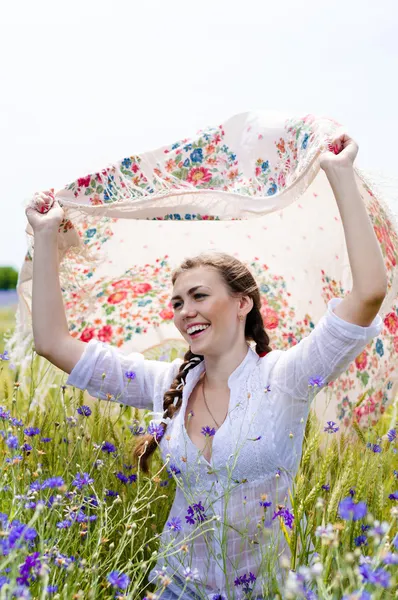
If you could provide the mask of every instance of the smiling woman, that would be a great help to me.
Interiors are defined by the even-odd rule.
[[[249,591],[254,596],[279,593],[283,575],[279,557],[291,554],[284,534],[292,525],[291,487],[300,462],[304,433],[310,409],[345,426],[377,420],[392,397],[396,371],[396,312],[398,240],[396,224],[387,206],[353,164],[358,147],[346,134],[338,135],[335,121],[308,116],[276,119],[265,113],[244,113],[195,137],[149,153],[127,157],[102,171],[78,179],[63,190],[36,195],[27,212],[31,235],[29,251],[20,277],[18,327],[10,346],[15,363],[26,361],[32,340],[29,309],[31,305],[35,349],[42,357],[35,398],[38,403],[53,380],[48,361],[70,374],[65,383],[87,391],[95,397],[151,411],[154,417],[134,449],[138,468],[148,474],[152,454],[158,447],[163,460],[180,478],[174,503],[161,537],[158,566],[149,576],[152,583],[165,563],[177,576],[169,588],[179,593],[178,580],[187,581],[186,598],[218,594],[231,600]],[[175,527],[190,539],[189,551],[182,559]]]

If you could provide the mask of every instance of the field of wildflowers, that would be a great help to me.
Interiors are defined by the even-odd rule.
[[[41,599],[159,599],[171,574],[159,571],[157,585],[148,585],[148,573],[156,563],[159,536],[165,524],[178,535],[179,522],[166,522],[173,498],[178,474],[169,464],[164,465],[156,452],[149,477],[130,463],[136,439],[151,425],[146,413],[122,405],[94,400],[82,392],[55,381],[42,410],[32,407],[36,361],[44,359],[33,357],[29,395],[22,392],[19,372],[11,363],[0,338],[0,598]],[[292,559],[282,565],[287,575],[286,585],[272,598],[289,599],[361,600],[398,598],[398,504],[398,472],[396,428],[397,404],[391,406],[376,426],[364,432],[356,427],[350,436],[336,436],[339,427],[333,422],[318,424],[312,415],[307,425],[301,465],[292,490],[293,512],[264,504],[267,516],[278,520],[292,551]],[[235,583],[245,598],[250,599],[253,574],[249,573]],[[3,334],[13,323],[12,311],[3,311],[0,318]],[[189,539],[181,539],[180,553],[189,552]],[[195,579],[196,573],[187,569],[186,580]],[[192,512],[191,519],[193,536],[196,528]],[[192,511],[200,506],[200,498]]]

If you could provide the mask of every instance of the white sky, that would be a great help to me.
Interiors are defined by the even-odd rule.
[[[51,187],[60,188],[74,179],[133,153],[149,150],[189,136],[207,125],[218,125],[236,113],[253,109],[278,110],[296,115],[312,113],[331,117],[341,122],[359,145],[358,166],[397,177],[398,139],[398,5],[396,0],[335,0],[331,3],[318,0],[199,0],[195,2],[184,0],[68,0],[61,3],[54,0],[25,0],[4,3],[0,15],[1,28],[0,47],[0,165],[2,185],[0,195],[0,264],[20,268],[26,249],[24,202],[37,191]]]

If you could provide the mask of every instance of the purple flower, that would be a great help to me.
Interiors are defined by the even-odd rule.
[[[320,376],[315,376],[317,377],[310,377],[308,383],[309,387],[320,387],[324,385],[324,381],[323,380]]]
[[[351,497],[347,497],[339,503],[339,509],[340,517],[345,520],[351,520],[356,521],[363,518],[367,513],[367,507],[366,502],[361,502],[355,503]]]
[[[363,578],[365,582],[368,582],[386,588],[390,586],[390,574],[382,569],[384,568],[379,568],[372,571],[370,565],[366,563],[359,566],[359,571]]]
[[[89,406],[85,405],[81,405],[77,410],[78,413],[83,416],[88,417],[92,414],[92,412]]]
[[[176,475],[180,474],[181,472],[179,468],[173,464],[170,464],[169,468],[167,469],[166,469],[169,474],[169,477],[172,477],[172,473],[174,473]]]
[[[16,426],[14,427],[19,427],[23,426],[23,421],[14,417],[13,416],[10,420],[11,425]]]
[[[357,546],[368,545],[367,539],[366,535],[361,535],[354,538],[355,545]]]
[[[128,380],[134,380],[136,377],[136,373],[132,371],[127,371],[126,370],[125,375]]]
[[[145,434],[145,428],[139,425],[139,423],[136,423],[136,424],[129,426],[128,427],[134,436],[143,435]]]
[[[127,483],[128,481],[128,477],[122,472],[118,472],[117,474],[116,472],[116,477],[123,483]]]
[[[33,437],[41,433],[39,428],[32,427],[28,427],[23,430],[26,435],[30,437]]]
[[[15,436],[11,435],[10,434],[6,440],[6,444],[9,448],[13,450],[18,449],[19,444],[18,443],[18,438]]]
[[[392,493],[387,497],[391,500],[398,500],[398,491]]]
[[[5,349],[4,353],[0,354],[0,360],[5,361],[9,360],[9,357],[7,349],[6,351]]]
[[[51,586],[47,586],[46,592],[49,594],[52,594],[57,592],[58,590],[58,586],[56,585],[49,585]]]
[[[245,574],[236,578],[234,581],[234,586],[238,586],[242,585],[245,592],[249,592],[253,590],[250,587],[250,583],[255,583],[256,579],[255,575],[251,572],[249,572],[249,575]]]
[[[130,582],[130,578],[125,574],[120,573],[119,571],[115,570],[108,574],[107,577],[108,582],[111,583],[112,586],[116,588],[125,589],[127,588]]]
[[[108,489],[110,490],[106,490],[105,497],[115,497],[119,495],[119,493],[115,491]]]
[[[396,439],[396,430],[394,429],[392,429],[387,432],[388,441],[389,440],[391,442]]]
[[[108,442],[104,442],[101,448],[102,451],[108,453],[108,454],[116,452],[116,448],[112,443]]]
[[[202,427],[201,432],[203,435],[211,437],[215,435],[216,431],[215,428],[211,428],[208,426],[204,427]]]
[[[29,585],[30,581],[35,579],[35,575],[37,575],[41,568],[41,564],[39,559],[40,553],[36,551],[34,554],[26,556],[24,563],[20,566],[19,575],[16,580],[18,584],[25,585]],[[34,572],[31,574],[31,570]]]
[[[182,529],[182,523],[180,518],[178,517],[173,517],[167,523],[167,525],[171,530],[176,531],[181,531]]]
[[[62,487],[66,484],[65,483],[62,477],[58,476],[54,476],[56,477],[51,477],[43,481],[42,486],[41,484],[41,489],[43,489],[52,488],[50,489]]]
[[[21,446],[21,450],[24,452],[30,452],[32,450],[32,446],[30,444],[26,443],[25,443]]]
[[[324,489],[326,491],[330,491],[330,484],[324,484],[323,486],[322,484],[322,489]]]
[[[160,423],[161,424],[150,423],[150,424],[147,429],[147,433],[154,436],[156,440],[160,440],[163,436],[165,432],[165,430],[162,424]]]
[[[382,451],[381,446],[377,444],[373,444],[372,451],[375,453],[381,453]]]
[[[281,508],[278,512],[274,512],[274,516],[272,517],[272,521],[273,520],[278,517],[282,517],[285,523],[288,527],[292,529],[293,519],[294,521],[294,515],[290,512],[289,508]]]
[[[324,428],[324,432],[333,433],[337,432],[339,429],[339,427],[335,427],[336,423],[333,421],[328,421],[327,423],[327,427]]]
[[[357,590],[353,592],[349,595],[350,596],[344,595],[341,600],[351,600],[353,597],[357,600],[371,600],[371,593],[365,590],[361,592]]]
[[[43,443],[47,443],[52,441],[52,438],[44,437],[42,437],[41,440]]]
[[[194,525],[196,520],[197,523],[205,521],[207,517],[204,512],[205,510],[203,506],[199,500],[199,503],[188,506],[187,513],[188,513],[185,517],[187,523]]]
[[[398,532],[393,539],[392,542],[392,543],[397,550],[398,550]]]
[[[10,418],[10,411],[5,409],[3,406],[0,406],[0,418],[4,420],[9,420]]]
[[[88,473],[77,473],[74,480],[71,485],[73,485],[79,489],[81,489],[85,486],[93,483],[94,479],[90,477]]]
[[[72,521],[68,519],[65,520],[61,521],[56,524],[56,527],[60,529],[66,529],[72,526]]]
[[[262,507],[266,508],[272,505],[272,501],[269,502],[264,500],[265,501],[259,501],[260,506],[264,506]]]

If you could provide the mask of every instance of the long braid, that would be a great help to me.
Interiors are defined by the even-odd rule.
[[[256,342],[255,352],[260,356],[264,356],[273,350],[269,345],[270,342],[269,337],[265,330],[263,320],[257,304],[255,303],[252,309],[247,316],[245,330],[245,337],[251,339]]]
[[[179,410],[182,404],[182,397],[183,389],[188,372],[203,360],[203,356],[195,355],[189,349],[184,356],[184,361],[181,365],[179,370],[168,391],[165,391],[163,405],[164,411],[163,418],[173,418],[174,414]],[[134,449],[133,455],[141,464],[141,468],[144,473],[148,474],[149,470],[148,462],[151,455],[156,449],[158,445],[158,440],[164,435],[167,428],[167,423],[162,423],[163,432],[161,436],[157,436],[149,434],[142,436]]]

